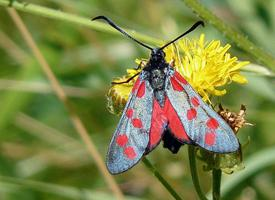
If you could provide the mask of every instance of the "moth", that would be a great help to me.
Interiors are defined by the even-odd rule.
[[[238,151],[240,145],[233,131],[230,127],[209,105],[204,102],[200,96],[185,79],[184,77],[173,68],[173,65],[166,62],[163,49],[195,29],[200,25],[204,25],[202,21],[198,21],[187,31],[163,46],[159,48],[153,48],[139,41],[128,34],[108,18],[104,16],[99,16],[92,19],[96,20],[100,19],[105,21],[114,28],[120,32],[144,47],[151,50],[151,55],[143,70],[126,81],[122,82],[115,82],[112,84],[122,84],[129,81],[138,76],[135,82],[119,122],[111,141],[107,155],[106,164],[108,169],[111,174],[119,174],[129,169],[138,163],[141,158],[153,150],[163,140],[164,147],[169,149],[173,153],[177,153],[181,146],[185,144],[196,145],[209,151],[219,153],[226,153]]]

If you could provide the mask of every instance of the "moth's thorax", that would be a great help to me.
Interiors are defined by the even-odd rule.
[[[155,90],[164,90],[165,88],[166,81],[169,70],[170,69],[168,64],[166,62],[166,65],[161,68],[144,68],[143,72],[141,74],[141,78],[148,81],[149,82],[152,89]]]
[[[165,102],[165,97],[166,95],[165,88],[168,76],[169,69],[170,69],[168,64],[167,64],[161,68],[151,68],[148,70],[144,70],[144,78],[148,81],[150,85],[153,90],[154,96],[156,100],[157,100],[161,107],[163,107]]]
[[[164,88],[165,80],[165,76],[166,74],[163,69],[152,69],[150,72],[149,83],[150,81],[151,87],[155,90],[163,90]]]

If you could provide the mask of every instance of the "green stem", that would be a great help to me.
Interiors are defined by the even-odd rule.
[[[275,69],[275,58],[257,46],[249,40],[248,41],[247,37],[240,32],[232,28],[232,27],[225,23],[204,6],[197,0],[184,0],[185,4],[189,7],[195,12],[203,19],[214,26],[222,33],[228,38],[235,43],[238,47],[242,49],[251,55],[258,61],[264,64],[272,69]]]
[[[220,169],[213,169],[212,171],[212,175],[213,183],[212,188],[213,200],[219,200],[220,198],[220,191],[221,181],[221,177],[222,173]]]
[[[191,174],[193,183],[196,191],[198,195],[201,200],[207,200],[207,199],[204,194],[200,187],[199,180],[197,172],[196,159],[196,150],[194,146],[190,145],[188,145],[188,149],[189,161]]]
[[[29,3],[16,1],[12,3],[12,7],[18,10],[29,13],[45,17],[52,19],[59,20],[79,25],[88,27],[94,30],[105,32],[113,34],[120,35],[120,33],[108,25],[102,22],[94,21],[92,23],[91,18],[95,16],[83,17],[81,17],[76,15],[63,12],[62,11],[49,8]],[[156,45],[161,45],[162,41],[145,35],[137,32],[125,29],[123,29],[130,33],[134,37],[146,43]],[[2,6],[6,7],[10,6],[10,1],[8,0],[0,0],[0,6]]]
[[[143,162],[145,165],[154,175],[162,184],[168,191],[176,200],[182,200],[182,199],[172,187],[162,176],[157,170],[150,162],[145,156],[143,159]]]

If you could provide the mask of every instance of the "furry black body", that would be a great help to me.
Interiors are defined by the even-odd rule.
[[[148,80],[151,86],[154,91],[154,95],[156,99],[162,107],[164,106],[165,96],[165,84],[167,73],[167,69],[169,65],[165,60],[165,54],[163,50],[158,48],[154,48],[156,49],[153,49],[149,61],[143,70],[148,72]]]
[[[155,98],[158,102],[161,107],[163,107],[164,106],[166,94],[165,89],[165,84],[167,76],[167,73],[169,65],[166,61],[165,58],[165,54],[163,50],[158,48],[156,48],[152,50],[151,56],[148,62],[143,70],[148,72],[148,76],[147,78],[154,92],[154,96]],[[172,153],[177,153],[183,144],[180,142],[174,137],[173,136],[168,128],[168,124],[165,129],[164,134],[162,139],[164,148],[168,148]]]

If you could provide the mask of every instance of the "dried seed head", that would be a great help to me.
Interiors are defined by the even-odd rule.
[[[236,133],[240,130],[239,129],[246,125],[253,125],[249,123],[248,123],[245,118],[246,112],[246,107],[243,105],[241,105],[240,111],[238,113],[232,112],[227,109],[224,109],[220,103],[219,107],[218,114],[228,123],[235,133]]]

